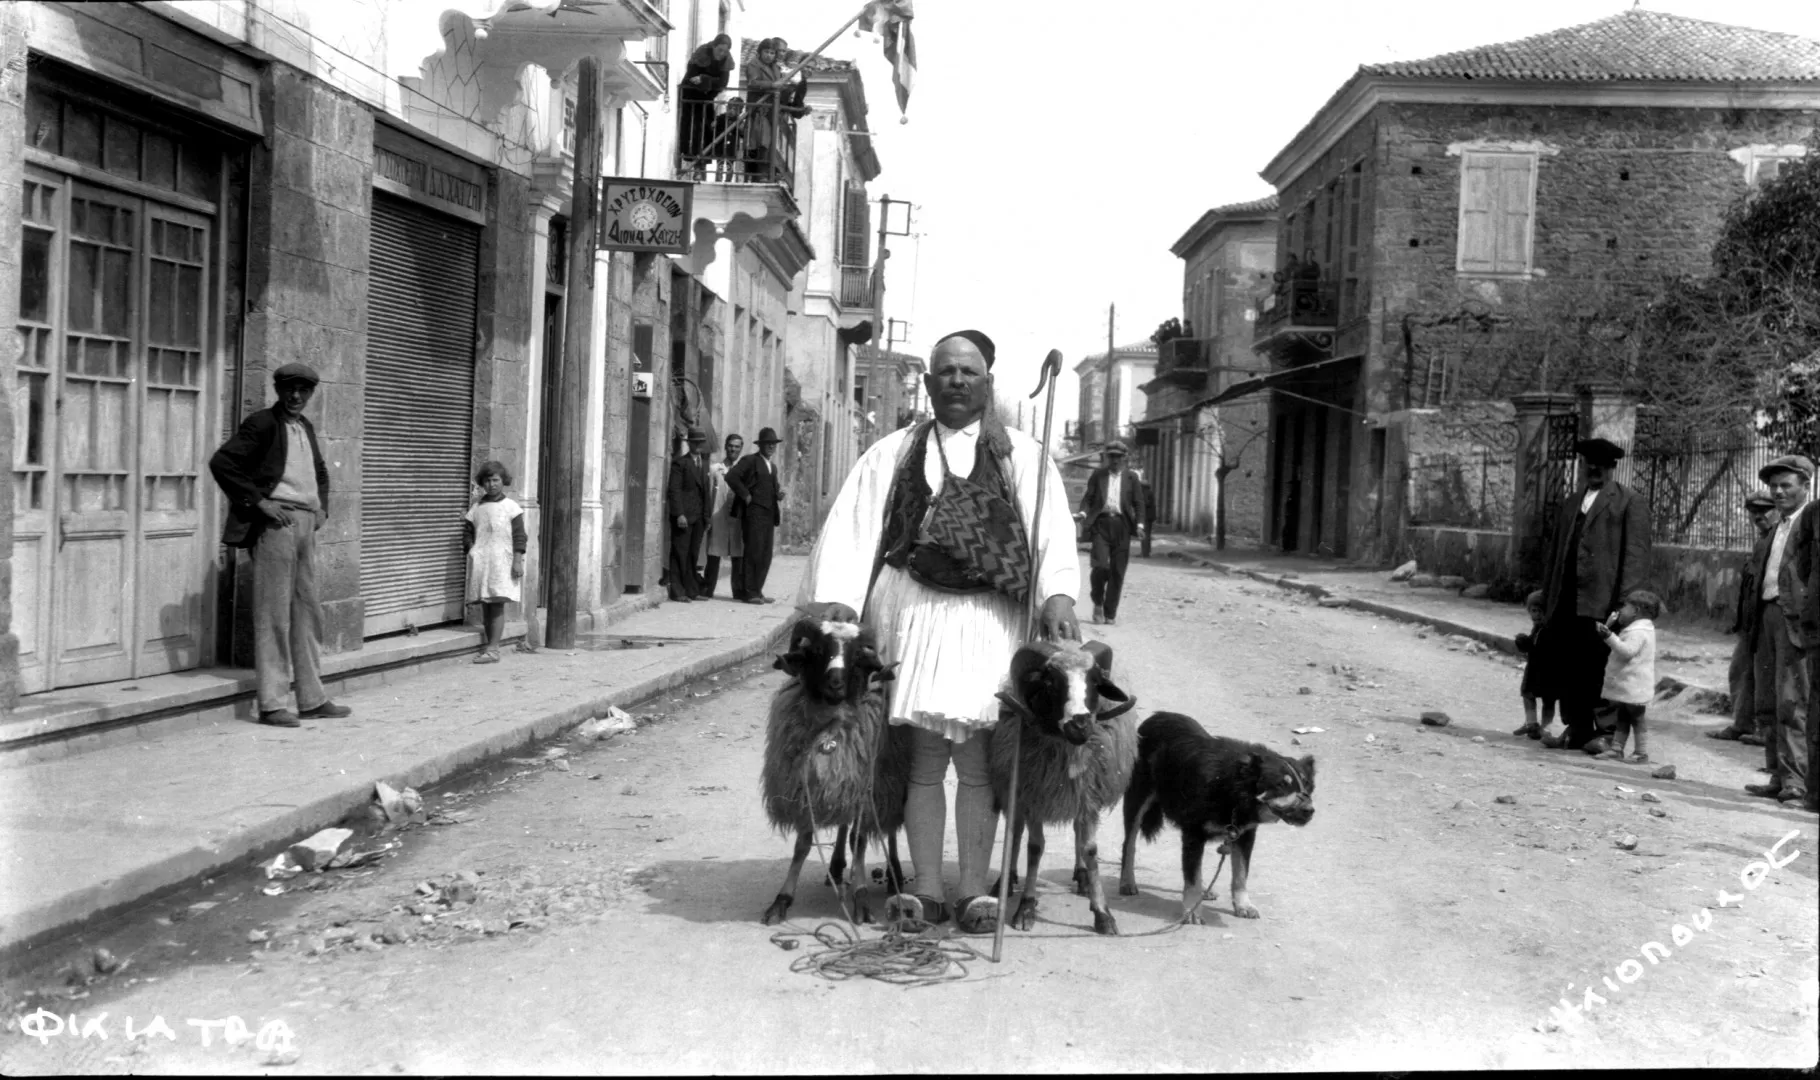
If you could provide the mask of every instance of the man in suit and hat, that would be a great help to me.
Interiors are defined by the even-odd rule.
[[[253,630],[259,723],[283,727],[300,727],[300,718],[341,718],[353,711],[329,700],[320,680],[320,612],[314,576],[314,539],[328,517],[330,482],[313,427],[303,413],[320,379],[309,365],[292,362],[273,373],[277,402],[250,415],[210,459],[210,471],[230,502],[222,544],[249,549],[253,568]]]
[[[1114,439],[1102,447],[1103,465],[1092,473],[1082,498],[1080,514],[1091,542],[1090,584],[1093,607],[1092,622],[1115,625],[1130,553],[1130,541],[1144,520],[1144,495],[1140,481],[1125,468],[1129,449],[1123,441]]]
[[[1820,647],[1820,630],[1811,596],[1820,583],[1815,580],[1814,528],[1807,522],[1814,463],[1803,455],[1790,455],[1775,459],[1758,472],[1774,498],[1779,518],[1755,575],[1760,587],[1755,630],[1771,652],[1776,702],[1774,732],[1766,744],[1771,776],[1767,783],[1744,785],[1748,793],[1789,803],[1806,802],[1810,786],[1807,728],[1812,676],[1808,652]]]
[[[762,592],[771,563],[774,534],[779,521],[783,490],[774,457],[779,438],[773,428],[763,427],[757,438],[758,453],[742,458],[727,474],[727,482],[735,498],[733,513],[740,521],[744,552],[741,565],[733,577],[734,598],[754,605],[774,602]]]
[[[1591,438],[1575,444],[1583,465],[1584,486],[1563,501],[1551,545],[1544,588],[1544,611],[1559,666],[1560,709],[1566,729],[1562,735],[1546,737],[1545,745],[1602,753],[1608,748],[1599,736],[1596,714],[1609,650],[1597,632],[1630,592],[1643,586],[1651,552],[1649,511],[1645,498],[1613,479],[1613,469],[1626,451],[1605,438]]]
[[[1769,643],[1757,631],[1761,586],[1756,575],[1772,541],[1778,518],[1773,497],[1765,486],[1756,490],[1743,501],[1746,512],[1758,535],[1751,553],[1742,565],[1734,621],[1730,631],[1738,635],[1728,674],[1728,686],[1732,702],[1732,720],[1723,728],[1705,733],[1708,738],[1724,741],[1741,741],[1762,747],[1774,729],[1774,694],[1773,651],[1765,647]]]
[[[666,505],[670,521],[670,538],[667,563],[668,598],[680,602],[691,602],[703,592],[695,568],[705,530],[709,505],[709,475],[703,452],[708,437],[702,429],[691,427],[687,434],[687,451],[671,462],[666,488]]]

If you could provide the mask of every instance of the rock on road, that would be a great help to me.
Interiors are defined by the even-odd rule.
[[[1150,710],[1186,711],[1210,730],[1317,757],[1316,816],[1306,829],[1267,825],[1258,838],[1250,889],[1261,920],[1234,919],[1223,879],[1205,924],[1165,932],[1177,909],[1180,851],[1172,831],[1139,851],[1140,897],[1108,896],[1125,937],[1094,937],[1085,901],[1068,891],[1068,845],[1052,827],[1037,929],[1007,932],[1005,963],[972,962],[962,982],[907,989],[862,979],[836,983],[789,970],[816,942],[785,952],[757,920],[784,875],[790,843],[767,830],[756,796],[765,703],[782,676],[756,662],[634,711],[655,717],[636,732],[546,758],[534,751],[423,794],[453,824],[407,829],[396,855],[371,867],[292,878],[278,897],[253,873],[207,883],[70,943],[63,957],[7,987],[11,1028],[0,1040],[0,1070],[56,1071],[276,1072],[718,1072],[1267,1070],[1814,1065],[1817,908],[1815,819],[1739,792],[1753,775],[1749,749],[1704,740],[1672,701],[1651,706],[1655,761],[1677,763],[1679,780],[1652,780],[1647,769],[1545,750],[1508,734],[1522,719],[1514,664],[1423,631],[1175,563],[1134,561],[1120,626],[1082,628],[1116,647],[1119,680]],[[293,1034],[294,1064],[200,1037],[186,1019],[235,1016],[251,1030],[279,1018]],[[27,1038],[16,1016],[39,1005],[82,1023],[105,1011],[112,1039]],[[70,998],[47,993],[98,944],[129,963]],[[802,929],[839,916],[813,854],[793,914]],[[1746,890],[1739,874],[1790,832],[1797,856]],[[1100,830],[1103,873],[1115,884],[1121,828],[1115,808]],[[162,1015],[178,1034],[126,1043],[119,1026]],[[433,905],[437,888],[468,870],[478,901]],[[1557,1027],[1548,1011],[1565,997],[1585,1011]],[[1438,708],[1453,718],[1446,729],[1424,728],[1418,714]],[[1638,952],[1647,941],[1667,947],[1652,963]]]

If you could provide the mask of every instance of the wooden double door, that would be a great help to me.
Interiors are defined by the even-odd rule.
[[[20,640],[20,674],[26,692],[150,675],[196,666],[202,659],[209,538],[205,533],[206,460],[213,447],[208,425],[208,388],[213,385],[209,295],[214,237],[211,216],[28,164],[24,179],[19,323],[21,350],[15,387],[13,622]]]

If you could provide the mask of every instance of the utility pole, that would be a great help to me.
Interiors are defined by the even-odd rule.
[[[550,530],[550,565],[545,569],[547,615],[546,646],[561,650],[575,647],[581,515],[582,435],[588,364],[590,358],[600,171],[600,109],[598,64],[594,57],[584,55],[579,62],[574,159],[574,183],[571,203],[565,324],[560,380],[561,393],[553,430],[555,476],[544,526]]]
[[[1105,369],[1105,380],[1100,404],[1103,424],[1102,441],[1108,441],[1114,437],[1116,428],[1111,405],[1114,399],[1113,382],[1115,371],[1114,344],[1116,303],[1109,303],[1107,334],[1107,349]]]

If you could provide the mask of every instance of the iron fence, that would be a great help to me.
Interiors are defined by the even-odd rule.
[[[1509,529],[1513,523],[1512,510],[1517,488],[1516,456],[1512,450],[1485,449],[1418,456],[1411,464],[1409,474],[1409,518],[1413,525],[1436,525],[1480,529]]]
[[[1761,485],[1757,472],[1776,457],[1791,452],[1772,437],[1746,431],[1714,437],[1688,436],[1664,437],[1648,429],[1654,426],[1640,421],[1635,454],[1619,463],[1618,479],[1644,493],[1651,509],[1653,542],[1707,548],[1749,550],[1757,535],[1743,508],[1743,499]]]

